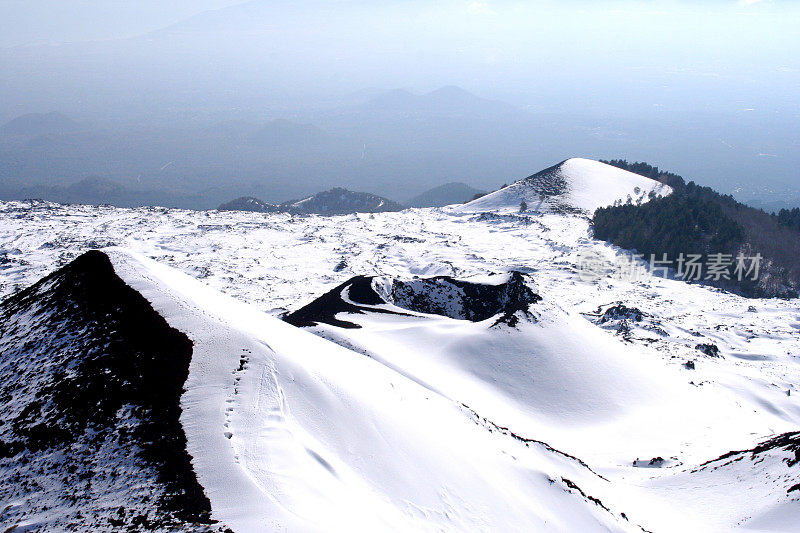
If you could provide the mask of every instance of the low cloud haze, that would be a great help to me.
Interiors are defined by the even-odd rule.
[[[0,194],[47,193],[91,177],[108,180],[151,201],[194,207],[212,207],[237,195],[253,195],[277,203],[335,186],[366,190],[404,203],[426,189],[459,181],[486,191],[572,156],[644,160],[758,204],[800,199],[800,112],[799,7],[795,2],[760,1],[657,2],[454,1],[434,2],[301,1],[297,2],[203,0],[199,2],[61,2],[34,0],[0,5],[0,152]]]

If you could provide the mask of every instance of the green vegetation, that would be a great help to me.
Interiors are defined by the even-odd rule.
[[[674,194],[663,198],[655,199],[641,205],[627,204],[598,209],[594,216],[595,236],[624,248],[635,249],[641,252],[667,253],[669,257],[676,257],[681,253],[687,254],[734,253],[744,237],[744,229],[735,221],[724,213],[721,207],[712,201],[705,200],[693,194]]]
[[[677,261],[681,255],[699,254],[706,258],[715,254],[729,254],[734,259],[740,254],[751,257],[761,254],[762,258],[758,279],[708,279],[704,277],[699,281],[750,297],[797,297],[797,290],[800,286],[800,208],[775,216],[737,202],[732,196],[721,194],[708,187],[702,187],[675,174],[665,172],[645,163],[629,163],[623,160],[612,160],[607,163],[671,185],[675,192],[667,197],[653,199],[639,206],[630,202],[596,210],[593,219],[595,237],[627,249],[635,250],[648,258],[653,254],[660,259],[665,253],[673,268],[679,269]]]
[[[800,231],[800,208],[794,208],[790,210],[788,209],[781,209],[777,216],[777,220],[781,225]]]
[[[629,163],[622,158],[617,160],[601,160],[601,162],[641,175],[666,184],[676,190],[684,189],[685,184],[685,180],[679,175],[661,170],[657,167],[652,166],[644,162],[639,162]]]

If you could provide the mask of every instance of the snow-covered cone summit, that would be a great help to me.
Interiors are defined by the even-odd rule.
[[[647,201],[652,196],[664,196],[672,193],[672,189],[666,185],[646,177],[597,161],[580,158],[572,158],[516,182],[506,187],[456,208],[457,211],[469,212],[482,211],[519,211],[521,202],[525,202],[529,211],[542,211],[576,213],[590,213],[600,207],[611,205],[617,201]]]

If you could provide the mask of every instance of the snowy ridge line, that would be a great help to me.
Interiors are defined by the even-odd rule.
[[[523,437],[515,433],[508,428],[503,427],[480,415],[474,410],[462,402],[460,405],[476,423],[483,426],[490,431],[495,430],[518,441],[524,443],[527,448],[532,444],[538,445],[550,452],[558,454],[566,458],[576,462],[599,478],[609,483],[609,480],[596,472],[581,459],[567,453],[563,452],[540,440]],[[561,476],[560,479],[569,490],[575,490],[587,501],[596,505],[613,516],[617,515],[598,498],[588,494],[575,483],[566,477]],[[629,521],[626,513],[622,512],[618,515],[625,520]],[[641,530],[647,532],[648,530],[639,525],[638,526]],[[556,483],[551,477],[550,483]]]
[[[576,484],[570,480],[564,477],[561,477],[561,481],[570,489],[577,490],[580,495],[586,500],[591,502],[600,507],[606,511],[612,514],[613,513],[607,506],[603,504],[601,500],[597,498],[587,494]],[[627,520],[625,513],[620,513],[621,517]]]
[[[493,429],[516,440],[525,443],[527,447],[530,444],[537,444],[549,451],[560,455],[571,460],[575,461],[601,479],[608,482],[609,480],[595,471],[585,462],[579,458],[557,449],[543,441],[524,437],[515,433],[508,428],[501,426],[478,414],[474,409],[463,403],[459,405],[465,409],[470,416],[480,425],[484,426],[491,431]]]
[[[793,431],[774,436],[763,441],[756,446],[750,449],[730,451],[714,459],[709,460],[699,465],[691,471],[694,473],[701,470],[713,463],[719,462],[738,455],[751,454],[751,458],[755,458],[758,454],[778,448],[783,448],[788,451],[793,451],[795,454],[795,459],[791,460],[787,460],[787,466],[791,467],[800,462],[800,431]],[[800,482],[789,491],[796,490],[800,490]]]
[[[618,201],[647,202],[651,197],[666,196],[673,192],[672,188],[655,180],[597,161],[580,158],[571,158],[461,206],[452,207],[453,212],[459,213],[482,211],[508,212],[529,211],[538,213],[549,212],[565,215],[584,215],[592,213],[596,208],[609,206]]]
[[[344,313],[361,314],[366,310],[373,312],[405,316],[412,316],[411,312],[388,304],[375,290],[374,285],[375,277],[358,275],[333,288],[307,304],[294,311],[286,313],[281,317],[283,321],[298,327],[307,327],[319,323],[331,323],[344,328],[359,328],[358,324],[338,319],[337,316]]]

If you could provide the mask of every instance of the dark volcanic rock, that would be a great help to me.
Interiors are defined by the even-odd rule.
[[[511,316],[518,311],[527,311],[529,305],[540,301],[541,297],[528,288],[521,273],[511,272],[506,282],[495,285],[475,283],[444,276],[408,281],[393,281],[390,300],[397,306],[420,313],[441,315],[476,322],[485,320],[499,314]]]
[[[720,352],[718,347],[714,344],[709,343],[700,344],[696,345],[695,349],[699,351],[705,355],[711,357],[720,357]]]
[[[283,320],[298,327],[304,327],[313,326],[319,323],[324,323],[348,329],[360,328],[357,324],[337,319],[336,315],[340,313],[351,313],[362,314],[364,306],[373,306],[386,303],[372,287],[372,277],[356,276],[321,296],[307,305],[283,317]],[[379,309],[369,309],[374,312],[387,312]]]
[[[800,431],[795,431],[782,434],[764,441],[760,443],[752,449],[729,452],[715,459],[702,464],[695,472],[709,468],[714,470],[725,467],[733,463],[748,458],[754,465],[766,460],[768,455],[785,456],[780,461],[790,469],[800,464]],[[771,483],[780,483],[784,485],[788,494],[800,490],[800,471],[796,471],[778,480],[770,480]]]
[[[569,190],[566,180],[561,176],[559,172],[565,160],[553,166],[540,171],[522,180],[526,186],[533,189],[540,195],[545,197],[554,196],[560,196],[566,194]]]
[[[613,331],[627,342],[634,342],[638,341],[649,342],[653,341],[652,333],[661,336],[668,336],[667,332],[662,328],[659,319],[634,307],[624,305],[621,301],[612,304],[600,305],[594,313],[584,313],[596,324],[605,329]]]
[[[606,323],[610,321],[621,320],[629,320],[635,322],[642,322],[644,315],[639,309],[628,307],[620,303],[610,307],[603,312],[599,320],[600,323]]]
[[[525,283],[523,275],[518,272],[511,272],[505,282],[496,284],[485,284],[459,280],[446,276],[406,281],[392,280],[387,284],[372,277],[356,276],[298,310],[285,316],[284,320],[294,325],[302,327],[323,323],[345,328],[359,328],[357,324],[337,318],[338,313],[362,314],[368,312],[403,314],[386,308],[376,307],[382,304],[391,304],[396,307],[419,313],[440,315],[452,318],[478,322],[501,314],[495,324],[506,323],[513,326],[517,323],[516,312],[527,312],[529,306],[541,300]],[[377,282],[381,289],[376,289]]]
[[[196,478],[186,448],[186,439],[180,421],[180,399],[192,354],[192,343],[184,334],[170,327],[142,296],[128,286],[116,275],[107,256],[94,250],[0,304],[0,501],[26,500],[24,504],[9,510],[3,518],[10,525],[23,520],[54,530],[86,529],[187,530],[200,531],[219,528],[210,520],[210,504]]]

